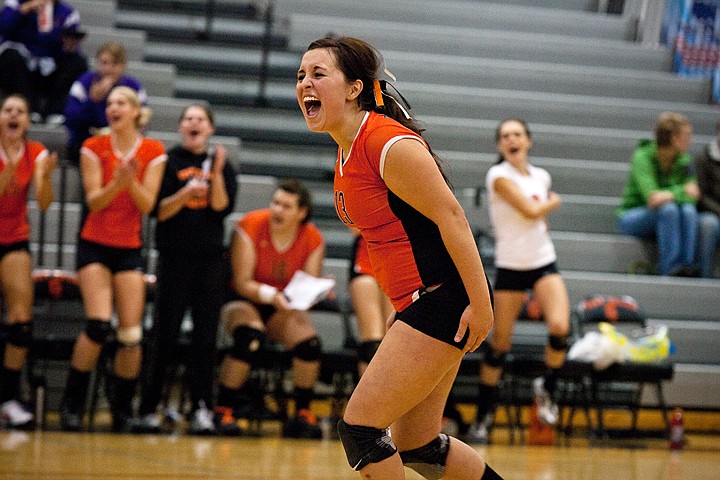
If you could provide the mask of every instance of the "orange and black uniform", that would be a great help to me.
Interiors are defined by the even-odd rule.
[[[297,270],[302,270],[311,253],[324,244],[324,239],[318,228],[312,222],[307,222],[300,225],[297,235],[292,245],[284,251],[277,251],[272,242],[270,232],[270,209],[262,209],[249,212],[237,222],[236,228],[243,231],[251,240],[255,248],[256,254],[256,265],[253,278],[260,283],[264,283],[283,290]],[[273,305],[255,304],[263,320],[267,322],[275,311]]]
[[[142,220],[143,214],[135,204],[127,190],[123,190],[102,210],[86,212],[81,229],[77,250],[76,269],[78,270],[91,263],[102,263],[114,273],[129,270],[143,270],[143,262],[141,253],[142,241]],[[111,135],[91,137],[83,143],[82,154],[99,164],[102,174],[102,184],[106,185],[113,177],[117,165],[133,158],[138,162],[136,177],[141,183],[149,166],[157,162],[166,162],[165,146],[158,140],[140,137],[133,149],[123,157],[113,147]]]
[[[182,322],[187,308],[191,309],[193,324],[189,354],[186,363],[193,409],[197,408],[201,400],[211,409],[217,331],[226,282],[225,271],[224,219],[233,210],[237,187],[236,172],[227,161],[222,173],[229,202],[225,209],[217,212],[210,208],[208,199],[192,199],[174,216],[157,224],[155,233],[157,249],[159,253],[157,276],[158,280],[155,302],[155,322],[149,336],[149,348],[145,349],[147,373],[144,377],[140,415],[154,413],[162,397],[167,368],[176,352]],[[179,145],[168,151],[168,159],[156,204],[179,191],[191,180],[203,178],[202,164],[208,153],[194,154]]]
[[[33,141],[26,141],[18,164],[12,178],[0,198],[0,258],[11,251],[16,250],[27,250],[30,236],[30,229],[27,217],[27,205],[29,188],[33,178],[36,162],[48,155],[48,151],[43,144]],[[5,153],[0,147],[0,171],[4,170],[9,162]]]
[[[426,145],[421,137],[392,119],[374,112],[368,112],[344,162],[340,149],[335,167],[334,191],[336,212],[347,226],[358,228],[368,244],[368,251],[375,278],[398,312],[396,318],[429,335],[456,346],[464,345],[465,340],[456,343],[453,339],[462,313],[469,302],[457,270],[443,242],[437,225],[390,191],[382,178],[386,152],[397,140],[414,139]]]

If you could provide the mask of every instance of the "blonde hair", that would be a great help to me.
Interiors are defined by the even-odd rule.
[[[664,112],[659,115],[655,130],[655,136],[656,142],[659,147],[666,147],[672,144],[672,136],[682,132],[683,128],[692,125],[685,115],[674,112]]]
[[[143,106],[137,92],[132,88],[125,86],[117,86],[112,89],[108,95],[108,99],[114,92],[124,96],[133,106],[140,109],[140,113],[136,119],[136,128],[141,129],[149,123],[152,115],[152,111],[149,107]]]

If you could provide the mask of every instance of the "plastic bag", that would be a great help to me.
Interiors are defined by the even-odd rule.
[[[605,322],[601,322],[597,325],[601,333],[615,343],[621,352],[623,360],[644,363],[651,363],[661,361],[667,359],[674,350],[668,335],[668,327],[665,325],[660,325],[656,327],[648,327],[642,330],[635,331],[631,338],[618,331],[614,325]]]
[[[625,353],[622,347],[617,343],[607,336],[595,331],[591,331],[586,333],[582,338],[573,344],[568,353],[568,358],[572,360],[579,360],[591,362],[596,370],[604,370],[614,363],[623,361]]]

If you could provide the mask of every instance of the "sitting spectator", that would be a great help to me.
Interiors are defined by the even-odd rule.
[[[695,266],[695,256],[698,226],[698,215],[696,207],[700,192],[691,168],[692,159],[687,152],[691,143],[692,126],[685,116],[672,112],[664,112],[658,119],[655,130],[655,141],[641,140],[633,155],[628,181],[624,190],[621,206],[618,212],[618,226],[622,233],[645,239],[656,239],[658,248],[658,271],[659,275],[697,276],[698,272]]]
[[[309,191],[296,180],[286,180],[279,185],[273,195],[270,208],[250,212],[238,221],[231,248],[231,257],[234,287],[241,299],[225,304],[221,316],[222,322],[234,343],[222,362],[219,392],[216,409],[220,434],[239,434],[234,412],[247,411],[254,397],[249,394],[246,382],[265,336],[279,342],[292,354],[294,393],[296,415],[287,422],[283,429],[284,436],[298,438],[319,438],[322,432],[310,407],[319,373],[321,349],[320,341],[308,311],[291,310],[282,291],[298,269],[314,276],[321,276],[325,252],[324,239],[318,228],[309,221],[311,213],[311,200]],[[250,416],[238,412],[237,416]]]
[[[712,277],[715,253],[720,235],[720,122],[716,126],[716,139],[709,143],[695,159],[696,175],[701,195],[698,204],[700,227],[698,245],[698,256],[701,276],[707,278]]]
[[[91,136],[101,132],[108,124],[105,112],[107,97],[111,89],[117,86],[127,86],[138,92],[141,103],[146,106],[147,100],[147,94],[138,80],[125,74],[127,63],[126,53],[123,45],[116,41],[110,41],[100,46],[96,53],[95,70],[83,73],[71,86],[65,111],[65,122],[68,132],[67,154],[70,162],[75,165],[79,165],[80,150],[82,143]]]
[[[73,82],[88,69],[87,63],[78,46],[85,34],[81,29],[79,12],[67,3],[60,0],[19,0],[6,2],[0,13],[0,88],[5,94],[20,93],[29,99],[32,121],[37,122],[46,119],[50,122],[61,124],[68,93]]]
[[[44,211],[53,200],[53,189],[50,176],[57,163],[57,154],[49,154],[44,145],[26,138],[30,123],[28,101],[17,93],[4,99],[0,108],[0,296],[6,307],[8,335],[0,368],[0,422],[14,429],[32,424],[33,416],[19,400],[21,373],[32,338],[32,306],[33,302],[32,261],[29,248],[30,228],[27,218],[27,205],[29,190],[32,182],[39,208]]]
[[[155,302],[155,317],[145,364],[147,371],[143,383],[139,431],[153,433],[160,430],[163,418],[157,411],[166,382],[166,372],[174,356],[186,310],[191,309],[193,326],[189,355],[185,363],[190,390],[192,415],[188,430],[194,434],[209,434],[215,431],[212,409],[215,368],[217,329],[225,291],[224,219],[233,209],[237,185],[235,170],[226,159],[226,149],[221,146],[209,147],[209,141],[214,131],[213,114],[206,106],[193,104],[184,110],[179,127],[183,143],[168,151],[168,159],[158,198],[157,211],[156,246],[159,253],[157,290]]]

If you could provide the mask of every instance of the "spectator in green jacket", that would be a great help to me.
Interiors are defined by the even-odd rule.
[[[628,181],[625,187],[621,206],[618,212],[618,226],[623,233],[646,239],[656,239],[658,248],[658,271],[660,275],[697,276],[698,272],[694,265],[698,226],[698,215],[696,206],[700,193],[692,168],[692,160],[688,152],[691,143],[692,125],[685,116],[672,112],[665,112],[660,115],[655,128],[655,141],[642,140],[634,152]]]

